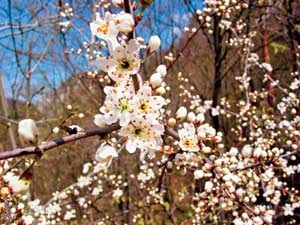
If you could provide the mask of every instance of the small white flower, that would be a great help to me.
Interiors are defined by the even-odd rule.
[[[285,204],[285,206],[283,206],[284,211],[284,215],[287,216],[293,216],[294,214],[294,209],[291,204]]]
[[[179,108],[176,113],[176,119],[180,120],[185,118],[187,115],[187,111],[186,107],[183,106]]]
[[[28,225],[32,224],[34,222],[34,218],[30,215],[27,215],[22,217],[23,219],[25,224]]]
[[[242,155],[246,158],[250,158],[252,155],[253,150],[251,146],[249,145],[245,145],[242,150]]]
[[[207,181],[205,184],[205,188],[204,186],[205,191],[210,192],[212,191],[213,187],[213,183],[211,181]]]
[[[157,121],[156,120],[150,121],[146,119],[142,118],[136,118],[131,121],[127,126],[122,127],[119,134],[124,137],[127,137],[128,139],[126,144],[126,148],[129,153],[133,153],[135,152],[137,148],[144,151],[148,151],[151,150],[156,149],[156,147],[161,145],[162,143],[161,135],[163,134],[164,130],[164,126]]]
[[[96,20],[91,22],[90,24],[90,28],[93,34],[100,38],[105,39],[103,40],[107,41],[109,48],[110,51],[112,51],[121,44],[117,41],[117,36],[119,32],[113,20],[112,15],[108,12],[106,12],[104,18],[100,17],[100,15],[98,14],[96,14]]]
[[[238,153],[239,152],[237,148],[233,147],[232,147],[229,152],[230,156],[236,156]]]
[[[107,124],[111,124],[116,122],[119,121],[120,125],[123,126],[127,125],[130,121],[130,116],[133,110],[133,104],[132,99],[134,95],[134,88],[133,83],[129,83],[127,84],[123,83],[123,85],[120,85],[116,87],[108,86],[107,85],[104,89],[106,96],[105,100],[104,105],[100,110],[105,115],[98,115],[98,122],[101,124],[102,121],[106,123]]]
[[[23,119],[25,120],[21,120],[18,125],[18,132],[22,141],[26,144],[30,144],[35,145],[38,143],[38,136],[39,136],[35,121],[31,119]]]
[[[117,82],[121,82],[128,79],[130,74],[135,74],[139,71],[140,65],[140,61],[139,54],[140,46],[138,42],[134,39],[131,39],[128,44],[124,47],[120,46],[117,47],[111,52],[111,56],[107,57],[102,57],[98,58],[95,62],[96,65],[105,72],[107,72],[111,79]]]
[[[118,153],[115,148],[111,146],[106,144],[102,144],[98,149],[96,153],[96,159],[103,169],[105,169],[109,167],[112,161],[112,159],[118,157]]]
[[[196,120],[196,116],[195,113],[191,112],[189,112],[187,116],[187,121],[191,123],[192,123]]]
[[[159,37],[156,35],[152,36],[151,36],[148,43],[148,53],[150,54],[157,50],[157,48],[158,50],[161,44],[161,41]]]
[[[162,107],[163,107],[165,103],[165,99],[163,97],[159,96],[153,96],[151,87],[147,84],[145,84],[140,88],[135,96],[134,95],[133,102],[133,110],[132,117],[135,118],[143,118],[149,120],[155,120],[160,115],[160,111]]]
[[[179,146],[183,149],[181,150],[195,152],[199,151],[198,138],[196,134],[195,128],[193,124],[185,123],[183,125],[183,129],[180,129],[178,132],[180,139]]]
[[[200,179],[204,177],[204,174],[203,170],[199,169],[198,169],[194,171],[194,178],[196,179]]]
[[[118,198],[122,197],[123,193],[123,192],[124,191],[119,188],[118,188],[114,190],[113,193],[113,197],[114,199],[118,199]]]
[[[219,113],[219,109],[217,108],[212,108],[211,112],[212,116],[217,116],[221,113]]]
[[[72,210],[66,211],[65,215],[64,216],[64,220],[70,220],[76,218],[76,212],[73,208]]]
[[[77,185],[79,188],[83,188],[91,184],[92,181],[90,177],[88,176],[81,176],[78,178]]]
[[[28,191],[29,186],[29,182],[26,181],[18,178],[14,173],[10,172],[9,172],[2,178],[7,182],[8,182],[9,187],[11,187],[12,191],[15,193],[23,193],[27,191]]]
[[[196,118],[196,122],[199,123],[203,123],[205,121],[205,117],[203,113],[198,113],[200,114],[197,114]]]

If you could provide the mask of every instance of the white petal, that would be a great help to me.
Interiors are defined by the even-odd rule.
[[[106,125],[107,125],[105,117],[103,114],[96,114],[94,117],[94,122],[96,126],[102,127]]]
[[[128,51],[131,56],[132,54],[138,52],[140,48],[140,46],[137,40],[133,39],[131,39],[128,44],[127,49],[126,47],[126,51]]]
[[[127,151],[130,153],[134,153],[135,152],[137,147],[134,141],[129,141],[131,140],[127,141],[126,146]]]
[[[114,60],[104,57],[100,57],[102,58],[99,58],[95,60],[95,64],[102,70],[105,72],[111,73],[111,72],[115,70],[115,66],[116,67],[118,63]]]

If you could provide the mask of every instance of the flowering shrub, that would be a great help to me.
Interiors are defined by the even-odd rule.
[[[96,15],[95,20],[90,23],[91,34],[105,41],[107,47],[99,57],[95,56],[94,65],[108,76],[110,83],[103,88],[105,99],[99,110],[99,114],[94,115],[94,124],[99,128],[85,129],[75,126],[68,126],[68,137],[44,143],[37,143],[39,134],[34,120],[25,119],[19,122],[19,134],[25,143],[35,146],[1,153],[0,176],[0,212],[4,215],[1,220],[10,224],[77,224],[85,224],[128,224],[166,224],[163,218],[167,216],[168,224],[256,224],[296,224],[300,208],[299,184],[294,177],[300,173],[299,154],[300,122],[299,74],[296,70],[291,73],[290,84],[280,82],[274,77],[271,62],[255,53],[257,32],[247,28],[249,24],[238,17],[253,4],[244,1],[207,1],[203,10],[197,10],[195,14],[203,31],[219,40],[222,31],[226,42],[215,44],[215,52],[222,44],[236,50],[240,56],[240,73],[234,77],[240,92],[233,100],[226,97],[219,99],[214,95],[212,100],[202,99],[194,93],[195,87],[187,82],[189,76],[179,73],[177,78],[182,92],[179,96],[186,99],[185,106],[179,106],[173,112],[168,109],[174,99],[167,97],[170,89],[167,85],[169,77],[169,69],[178,59],[169,54],[166,59],[168,63],[159,65],[152,74],[142,74],[141,66],[151,54],[158,50],[161,42],[158,36],[152,36],[146,46],[140,38],[135,37],[134,29],[138,19],[132,11],[138,10],[137,4],[125,1],[111,1],[117,7],[124,7],[125,11],[115,14],[110,12],[103,6],[104,13]],[[94,135],[101,135],[99,146],[94,161],[84,164],[82,174],[74,184],[54,193],[51,199],[45,203],[30,197],[29,182],[32,168],[39,157],[43,157],[44,152],[63,144]],[[132,174],[120,173],[111,173],[111,166],[125,154],[134,157],[138,151],[140,161]],[[35,154],[37,158],[26,161],[26,171],[19,170],[12,158],[27,154]],[[228,118],[233,120],[231,128],[225,131],[220,125],[220,118]],[[107,211],[99,208],[96,204],[100,200],[113,207]],[[254,75],[258,76],[263,88],[253,88]],[[141,7],[147,7],[152,1],[140,1]],[[221,59],[216,54],[216,64],[221,63]],[[220,64],[216,69],[216,73],[221,70]],[[192,29],[191,36],[197,31]]]

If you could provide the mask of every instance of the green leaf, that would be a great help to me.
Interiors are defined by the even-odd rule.
[[[273,49],[275,54],[280,53],[286,52],[285,51],[289,48],[285,45],[277,42],[274,42],[270,45]]]

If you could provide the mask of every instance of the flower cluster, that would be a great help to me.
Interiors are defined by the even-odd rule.
[[[111,80],[115,82],[114,86],[106,86],[104,90],[106,97],[103,105],[100,109],[101,114],[95,115],[95,124],[99,126],[108,125],[115,123],[119,123],[121,127],[119,134],[127,140],[126,147],[129,153],[133,153],[138,149],[142,151],[141,158],[143,160],[148,153],[151,158],[157,147],[162,144],[161,136],[164,131],[164,125],[160,122],[159,118],[162,108],[165,104],[165,100],[162,96],[155,95],[154,90],[158,88],[162,82],[162,78],[165,74],[165,70],[163,73],[160,65],[156,73],[151,76],[150,83],[144,82],[138,74],[140,67],[140,43],[135,39],[130,39],[128,43],[122,44],[116,39],[119,32],[127,33],[131,32],[134,24],[131,14],[123,13],[113,15],[106,13],[103,19],[99,16],[91,24],[91,29],[92,33],[106,41],[109,47],[109,56],[96,59],[96,64],[99,68],[107,73]],[[160,44],[159,37],[155,36],[150,39],[149,48],[151,52],[157,49]],[[137,80],[131,78],[134,76]]]

